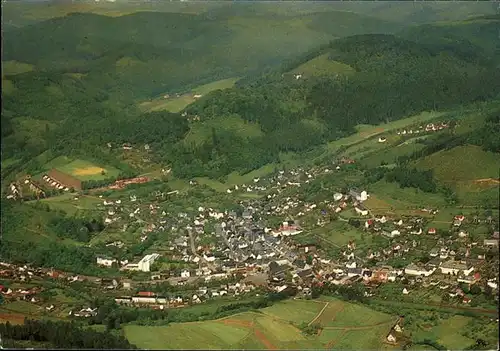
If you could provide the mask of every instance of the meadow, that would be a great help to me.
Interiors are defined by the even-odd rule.
[[[377,143],[377,140],[372,138],[382,135],[388,137],[385,133],[391,133],[395,131],[412,125],[425,123],[443,116],[446,113],[442,112],[429,111],[431,112],[423,112],[417,115],[391,122],[378,125],[379,126],[365,125],[361,125],[357,126],[357,133],[347,137],[327,143],[323,157],[326,155],[338,152],[340,148],[347,148],[346,152],[352,147],[363,142],[368,143],[363,146],[368,146],[374,150],[385,147],[385,143],[383,144]],[[398,139],[394,136],[389,136],[392,138]],[[390,143],[389,138],[387,143]]]
[[[113,167],[106,166],[106,168],[100,167],[93,163],[88,161],[79,159],[76,159],[66,164],[55,168],[64,173],[74,176],[74,177],[83,181],[90,180],[101,180],[118,176],[120,172],[119,170]]]
[[[453,186],[461,182],[482,182],[488,184],[488,179],[491,186],[497,186],[500,166],[500,160],[497,154],[483,150],[478,146],[466,145],[464,146],[459,146],[449,150],[445,150],[435,153],[416,162],[416,168],[426,170],[433,170],[435,177],[441,182]]]
[[[382,347],[382,341],[395,319],[388,315],[374,311],[369,308],[331,298],[325,298],[324,301],[302,300],[287,300],[255,312],[246,312],[218,320],[186,323],[175,323],[165,327],[159,326],[150,327],[133,325],[124,326],[125,335],[129,341],[140,347],[153,349],[164,348],[172,349],[181,348],[200,349],[204,348],[233,349],[237,348],[250,349],[329,349],[335,343],[341,343],[346,348],[357,348],[377,345]],[[306,335],[297,327],[302,323],[318,322],[323,315],[327,316],[321,324],[325,329],[318,335]],[[335,326],[329,327],[335,319]],[[342,309],[348,312],[343,314]]]
[[[99,198],[88,195],[79,195],[75,201],[75,194],[64,194],[62,195],[38,200],[47,205],[54,210],[61,210],[65,212],[69,215],[76,215],[90,211],[100,211],[96,206],[102,202]],[[36,202],[35,200],[30,202]]]
[[[144,101],[139,103],[139,108],[143,111],[148,111],[148,112],[165,110],[171,112],[176,113],[181,111],[190,104],[197,100],[194,95],[199,95],[203,96],[213,91],[227,89],[233,87],[238,78],[228,78],[201,85],[193,89],[189,93],[184,93],[179,96],[170,96],[166,98],[165,95],[160,96],[150,100],[151,101]]]

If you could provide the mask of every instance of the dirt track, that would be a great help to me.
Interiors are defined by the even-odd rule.
[[[225,319],[220,321],[221,322],[227,325],[231,325],[240,326],[247,328],[252,329],[255,337],[265,346],[267,350],[277,350],[278,348],[269,341],[266,337],[255,325],[255,323],[248,321],[237,320],[231,319]]]

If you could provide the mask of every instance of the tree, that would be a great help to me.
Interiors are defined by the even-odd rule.
[[[470,288],[470,293],[474,295],[478,295],[481,294],[482,290],[481,289],[477,284],[473,284]]]

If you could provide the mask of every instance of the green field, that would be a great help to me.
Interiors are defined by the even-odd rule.
[[[334,61],[329,59],[329,54],[323,54],[299,66],[292,71],[292,73],[297,73],[304,74],[306,78],[310,76],[330,76],[334,74],[345,74],[343,75],[351,74],[355,72],[353,68],[346,64],[340,62]]]
[[[305,300],[289,300],[282,303],[273,305],[273,306],[262,309],[261,312],[272,317],[293,322],[299,324],[303,322],[309,322],[315,318],[325,305],[318,302],[317,303]]]
[[[71,161],[65,157],[60,157],[49,162],[45,167],[55,168],[60,171],[64,173],[68,174],[78,179],[83,181],[90,180],[101,180],[109,178],[118,176],[120,172],[119,170],[113,167],[101,167],[91,162],[85,160],[77,159]],[[70,162],[66,163],[63,163],[65,160]]]
[[[78,197],[78,200],[75,200],[75,196],[71,194],[65,194],[58,196],[38,200],[46,204],[51,208],[55,210],[61,210],[71,215],[75,215],[81,212],[94,211],[98,211],[97,204],[100,204],[102,202],[99,198],[88,196],[83,195]]]
[[[181,111],[190,104],[196,101],[195,95],[205,95],[213,91],[227,89],[233,87],[238,78],[229,78],[202,85],[195,88],[189,93],[183,94],[178,97],[173,97],[165,98],[164,96],[153,99],[153,100],[140,103],[139,106],[143,111],[159,111],[164,110],[175,113]]]
[[[382,340],[395,320],[388,315],[374,311],[366,307],[356,305],[331,298],[325,298],[334,309],[326,311],[326,324],[332,324],[331,317],[336,319],[335,327],[326,327],[320,335],[308,336],[301,332],[295,325],[305,322],[310,322],[321,312],[326,302],[318,301],[296,300],[284,301],[263,310],[259,313],[247,312],[218,320],[211,321],[184,323],[176,323],[163,327],[153,327],[130,325],[124,326],[125,335],[129,341],[141,348],[158,349],[158,348],[177,349],[185,348],[198,349],[331,349],[330,344],[340,342],[345,348],[356,349],[382,346]],[[341,314],[335,318],[337,312]],[[342,313],[343,308],[346,312]]]
[[[369,185],[367,190],[369,194],[374,194],[376,198],[388,204],[390,208],[405,209],[429,207],[436,207],[441,208],[446,206],[446,201],[441,194],[427,193],[415,188],[401,188],[397,183],[390,183],[383,180]],[[370,206],[369,201],[366,206]]]
[[[15,61],[11,60],[13,61],[8,61],[2,62],[2,77],[3,77],[7,75],[14,75],[33,71],[34,70],[34,66],[30,64]]]
[[[258,124],[245,122],[240,116],[227,116],[193,123],[189,132],[183,140],[184,143],[189,144],[199,145],[212,139],[212,130],[215,129],[218,131],[226,131],[244,138],[250,138],[262,136],[263,134]]]
[[[468,146],[459,146],[449,150],[444,150],[431,155],[421,160],[416,163],[417,168],[426,170],[431,169],[438,180],[449,185],[455,185],[459,182],[464,181],[474,181],[491,178],[498,179],[500,167],[500,155],[492,152],[483,151],[479,146],[466,145]]]
[[[445,114],[441,112],[422,112],[420,114],[388,123],[376,126],[368,125],[361,125],[357,127],[358,133],[351,135],[351,136],[334,141],[328,143],[325,148],[325,152],[328,153],[336,152],[341,147],[349,147],[355,144],[360,143],[367,139],[400,129],[414,124],[423,123],[440,117]],[[380,143],[372,142],[373,147],[379,147]]]
[[[470,345],[474,344],[474,340],[473,340],[461,335],[467,325],[473,318],[462,316],[454,316],[450,318],[442,321],[438,325],[427,331],[421,330],[418,331],[415,336],[416,339],[426,339],[435,340],[440,344],[451,350],[457,350],[462,349]]]

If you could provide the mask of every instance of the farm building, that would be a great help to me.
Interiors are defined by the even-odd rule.
[[[82,181],[70,175],[64,173],[56,169],[53,169],[49,171],[48,176],[64,186],[80,190],[82,189]]]

